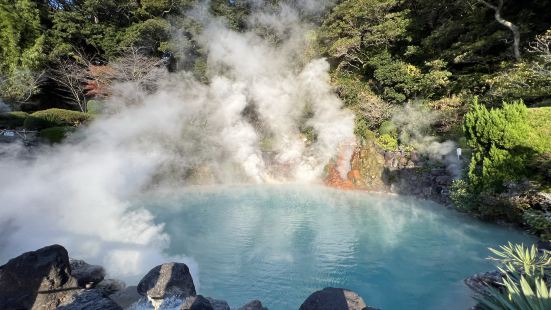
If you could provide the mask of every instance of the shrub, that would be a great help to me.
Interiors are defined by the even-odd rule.
[[[450,198],[453,203],[458,209],[462,210],[469,211],[473,210],[476,206],[475,201],[470,188],[468,182],[462,179],[458,179],[453,181],[452,185],[450,187]]]
[[[398,149],[398,142],[397,138],[392,136],[388,134],[383,134],[376,139],[376,144],[384,150],[387,151],[394,151]]]
[[[385,121],[381,123],[381,124],[378,131],[380,135],[384,135],[387,134],[391,136],[396,137],[398,136],[398,130],[396,125],[391,121]]]
[[[529,209],[524,212],[523,217],[524,223],[528,226],[533,233],[539,234],[543,237],[548,239],[551,235],[551,215],[550,213],[537,210],[533,210]]]
[[[43,139],[52,144],[62,142],[67,135],[73,131],[74,131],[74,127],[65,126],[63,127],[52,127],[44,129],[39,132],[39,137]]]
[[[0,113],[0,128],[9,129],[14,129],[18,127],[22,127],[24,124],[25,119],[27,118],[28,114],[24,112],[17,111],[17,112]]]
[[[39,130],[51,127],[70,126],[77,126],[90,120],[92,118],[89,114],[81,112],[54,108],[55,109],[50,109],[36,112],[27,117],[24,123],[25,128],[30,129],[35,129]]]
[[[370,130],[368,125],[366,121],[362,118],[356,120],[356,124],[355,133],[360,139],[360,143],[375,141],[376,139],[376,134],[372,131]]]
[[[433,61],[425,64],[426,71],[414,65],[398,59],[393,58],[389,53],[382,53],[374,57],[371,57],[368,62],[373,71],[373,76],[380,88],[383,90],[381,95],[384,99],[394,103],[399,103],[416,97],[433,98],[437,98],[444,94],[445,90],[449,83],[449,78],[452,74],[445,70],[445,62],[438,60]]]
[[[476,97],[470,107],[469,111],[465,117],[464,129],[468,144],[473,149],[473,154],[469,168],[469,181],[476,191],[488,190],[500,192],[504,187],[504,182],[520,180],[526,173],[526,164],[535,153],[532,139],[526,138],[533,136],[533,130],[528,123],[528,109],[521,101],[510,104],[504,103],[502,108],[489,110],[483,105],[479,104]]]

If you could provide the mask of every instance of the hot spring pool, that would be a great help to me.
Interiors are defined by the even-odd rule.
[[[168,255],[185,255],[194,259],[199,266],[199,294],[227,300],[232,308],[258,298],[271,310],[297,309],[310,293],[327,286],[348,288],[359,293],[367,304],[387,310],[396,309],[466,309],[474,304],[468,289],[463,283],[464,277],[493,268],[485,258],[489,255],[487,248],[504,244],[508,241],[533,243],[534,239],[516,230],[484,223],[435,204],[406,197],[374,195],[356,192],[344,192],[322,187],[287,186],[266,186],[203,188],[184,191],[177,195],[149,198],[140,203],[156,215],[157,221],[165,224],[165,230],[172,237]]]

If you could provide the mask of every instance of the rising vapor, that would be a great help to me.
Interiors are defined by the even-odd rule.
[[[340,143],[354,141],[352,113],[342,109],[342,104],[331,88],[328,75],[329,65],[324,59],[308,60],[302,53],[309,43],[307,39],[311,26],[301,21],[304,14],[318,14],[328,2],[300,1],[293,6],[284,4],[272,11],[258,10],[249,20],[252,27],[261,26],[275,34],[279,39],[276,44],[253,31],[238,33],[226,27],[224,21],[210,16],[200,7],[191,12],[202,21],[204,30],[198,41],[208,53],[208,83],[200,83],[189,73],[176,73],[159,82],[158,89],[154,94],[136,94],[128,84],[116,85],[114,94],[107,103],[108,112],[77,132],[63,145],[38,149],[30,159],[13,155],[24,153],[19,145],[2,145],[0,207],[0,263],[24,251],[55,243],[64,244],[75,257],[105,266],[112,276],[133,280],[153,265],[167,260],[163,253],[170,241],[161,224],[146,210],[134,208],[132,202],[138,196],[152,190],[162,191],[199,183],[317,182],[326,164],[335,157]],[[308,141],[303,134],[304,128],[311,128],[317,138]],[[256,8],[262,7],[263,1],[254,1]]]

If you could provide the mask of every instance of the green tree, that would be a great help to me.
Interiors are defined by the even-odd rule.
[[[319,31],[319,38],[323,46],[326,46],[325,54],[333,58],[339,68],[346,70],[354,69],[363,70],[368,57],[378,52],[389,48],[401,41],[408,41],[407,27],[409,23],[408,10],[398,10],[399,1],[395,0],[344,0],[336,6],[324,21]]]
[[[42,52],[44,41],[40,21],[40,12],[35,3],[29,0],[17,0],[13,1],[7,0],[0,0],[0,73],[5,74],[9,74],[22,67],[26,69],[35,69],[41,66],[43,60]]]

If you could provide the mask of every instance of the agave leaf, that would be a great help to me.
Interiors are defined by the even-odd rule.
[[[526,248],[523,244],[513,244],[509,242],[507,245],[500,246],[499,249],[489,249],[495,256],[488,258],[498,262],[497,268],[504,276],[501,285],[503,285],[503,291],[488,286],[488,295],[480,295],[474,297],[484,309],[537,310],[551,310],[551,290],[547,285],[545,281],[546,275],[551,272],[551,252],[547,251],[539,252],[535,245]]]

